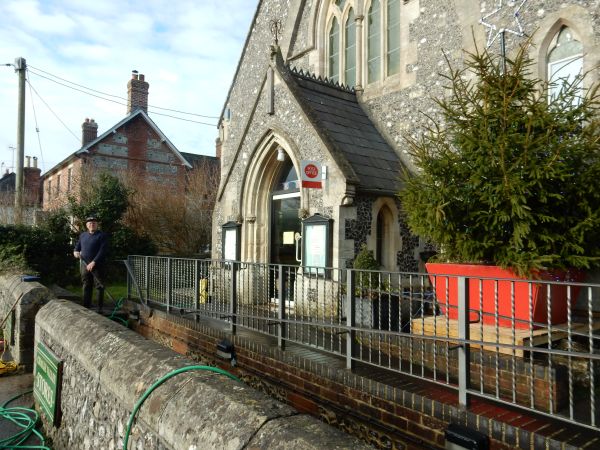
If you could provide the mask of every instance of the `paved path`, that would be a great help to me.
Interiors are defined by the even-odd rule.
[[[18,395],[26,392],[32,390],[33,382],[33,376],[30,372],[23,374],[19,374],[7,375],[0,377],[0,406],[12,398]],[[18,432],[20,429],[9,421],[0,418],[0,440],[11,436]],[[11,402],[7,407],[22,407],[31,408],[34,402],[32,394],[28,394]],[[31,437],[23,444],[28,445],[39,445],[39,438]]]

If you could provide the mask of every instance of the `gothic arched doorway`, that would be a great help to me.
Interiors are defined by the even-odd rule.
[[[294,165],[287,157],[281,167],[271,192],[271,207],[270,262],[273,264],[298,265],[295,234],[301,232],[301,222],[299,218],[299,212],[301,205],[301,197],[299,180]]]

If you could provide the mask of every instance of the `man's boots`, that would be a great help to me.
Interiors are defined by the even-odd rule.
[[[98,307],[98,311],[101,315],[103,313],[104,293],[104,288],[98,288],[97,291]]]

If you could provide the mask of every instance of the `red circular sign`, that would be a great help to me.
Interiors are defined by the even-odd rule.
[[[313,164],[308,164],[307,166],[306,164],[304,171],[307,177],[312,178],[316,178],[318,175],[319,169]]]

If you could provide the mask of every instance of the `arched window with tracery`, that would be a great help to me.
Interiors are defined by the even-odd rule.
[[[356,26],[354,11],[351,7],[346,20],[345,29],[345,56],[344,61],[345,65],[344,72],[344,83],[349,86],[354,86],[356,83]]]
[[[583,45],[576,37],[572,29],[566,26],[562,26],[553,39],[549,46],[547,56],[547,74],[549,85],[549,101],[558,97],[565,87],[575,83],[577,91],[581,92],[583,87],[581,77],[583,66]],[[574,102],[578,103],[577,97]]]
[[[387,67],[387,76],[390,76],[399,73],[400,69],[400,0],[388,0],[387,5],[387,39],[386,43]]]
[[[382,20],[380,2],[379,0],[373,0],[368,11],[367,20],[367,82],[371,83],[380,79],[381,71],[381,24]]]
[[[329,33],[329,59],[329,66],[328,77],[333,81],[339,81],[340,57],[340,52],[339,48],[340,44],[340,38],[339,27],[337,18],[334,17],[332,21],[331,26]]]
[[[326,67],[324,72],[330,80],[339,82],[350,86],[371,84],[401,73],[401,8],[404,3],[400,0],[331,0],[326,9],[324,50]]]

